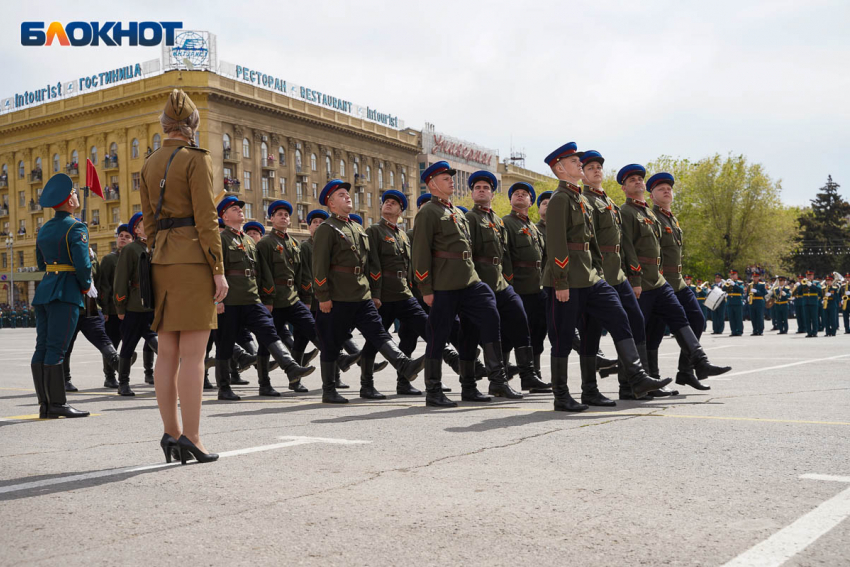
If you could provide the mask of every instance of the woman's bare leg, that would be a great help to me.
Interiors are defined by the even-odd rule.
[[[180,332],[160,332],[158,336],[159,340],[158,355],[156,359],[154,383],[157,401],[164,427],[164,432],[172,436],[176,439],[181,435],[181,427],[178,419],[177,406],[178,398],[177,375],[179,360],[179,350]]]
[[[183,331],[179,333],[179,351],[180,365],[177,377],[177,389],[179,396],[183,428],[183,434],[201,450],[208,453],[200,441],[199,428],[203,389],[204,359],[210,330],[202,331]]]

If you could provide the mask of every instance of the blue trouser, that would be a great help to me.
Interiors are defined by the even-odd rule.
[[[818,331],[825,331],[825,310],[821,306],[821,299],[818,302]]]
[[[724,333],[725,329],[726,306],[727,302],[725,299],[716,308],[711,315],[712,323],[712,330],[713,334],[720,334]]]
[[[647,350],[657,350],[664,335],[665,325],[674,334],[684,327],[689,325],[688,317],[683,307],[669,283],[666,283],[660,287],[652,290],[644,290],[638,300],[645,320],[648,324],[653,322],[653,328],[657,324],[661,331],[660,336],[653,336],[647,333]],[[701,320],[701,313],[698,314]]]
[[[63,362],[70,342],[76,328],[78,318],[80,314],[80,306],[59,301],[52,301],[47,304],[34,306],[36,313],[36,327],[37,333],[35,350],[31,362],[37,364],[55,365]]]
[[[460,316],[460,341],[459,350],[460,358],[464,360],[474,360],[479,339],[482,345],[501,341],[499,313],[496,306],[496,298],[490,287],[480,281],[460,290],[450,290],[434,291],[433,300],[428,317],[426,357],[430,359],[441,359],[443,350],[449,338],[455,318]]]
[[[75,331],[69,343],[66,355],[70,355],[73,351],[73,349],[78,333],[82,332],[86,339],[102,353],[112,342],[105,329],[104,320],[102,315],[99,311],[97,316],[87,317],[80,314]]]
[[[316,328],[321,354],[321,360],[325,362],[334,362],[338,359],[344,342],[350,338],[350,333],[353,328],[357,328],[371,345],[377,350],[385,343],[392,340],[384,326],[380,316],[372,300],[353,302],[334,301],[330,313],[318,312],[316,318]]]
[[[512,286],[508,286],[505,290],[495,293],[496,304],[500,319],[500,335],[502,339],[502,346],[503,352],[507,352],[514,348],[532,346],[528,321],[523,302]]]
[[[845,333],[850,333],[850,307],[843,309],[843,317]]]
[[[673,293],[676,301],[681,307],[686,318],[688,326],[690,326],[697,338],[701,337],[705,323],[700,306],[693,292],[688,287]],[[662,315],[654,315],[648,320],[647,327],[647,350],[658,350],[662,341],[667,327],[674,328],[671,324],[665,321]],[[683,326],[676,325],[674,332]]]
[[[427,317],[430,313],[430,308],[422,299],[417,297],[416,301],[426,316],[426,335],[419,335],[416,326],[401,324],[398,332],[399,338],[399,348],[405,355],[410,356],[413,352],[420,337],[427,339]],[[460,351],[460,319],[456,316],[453,322],[448,341],[452,345]]]
[[[119,318],[117,314],[109,315],[109,318],[105,320],[104,325],[105,331],[112,343],[113,347],[117,349],[121,341],[121,326],[122,322]]]
[[[807,332],[807,326],[805,320],[805,311],[802,298],[796,298],[794,301],[794,309],[797,322],[797,333],[802,333]]]
[[[308,341],[317,344],[315,320],[312,314],[302,302],[296,301],[293,305],[286,307],[273,308],[271,314],[274,326],[278,336],[286,344],[290,334],[288,325],[291,324],[297,336],[303,337]],[[262,341],[257,352],[261,355],[269,355],[268,351]],[[294,345],[291,350],[298,350]],[[306,341],[303,346],[306,347]]]
[[[591,287],[570,289],[570,300],[565,302],[557,300],[555,288],[547,287],[547,324],[552,357],[567,358],[572,350],[572,343],[576,327],[585,315],[598,320],[601,325],[610,332],[615,342],[633,338],[628,317],[622,305],[618,292],[606,282],[601,280]]]
[[[627,280],[613,287],[619,297],[622,306],[627,316],[633,338],[636,344],[646,343],[646,332],[645,321],[637,299],[631,286]],[[580,356],[585,357],[596,356],[602,334],[603,326],[595,316],[585,312],[579,322],[579,331],[581,338],[581,347]]]
[[[754,296],[752,305],[750,306],[752,327],[753,327],[753,333],[757,335],[762,335],[764,331],[764,325],[765,303],[764,299],[755,298]]]
[[[742,335],[744,330],[743,321],[743,304],[728,304],[727,309],[731,332],[732,336]]]
[[[788,315],[789,311],[787,303],[779,304],[781,303],[776,303],[772,309],[773,319],[780,334],[787,334],[788,330]]]
[[[264,305],[258,303],[247,305],[225,305],[224,313],[217,315],[218,327],[215,333],[216,360],[229,360],[233,355],[233,348],[237,341],[244,341],[243,331],[247,330],[255,335],[260,345],[268,345],[280,340],[271,315]]]
[[[143,339],[147,343],[156,337],[156,333],[149,328],[154,319],[154,311],[142,312],[127,311],[121,325],[122,341],[120,352],[121,358],[131,358],[140,340]]]
[[[706,331],[708,322],[712,320],[712,313],[705,305],[704,297],[701,301],[698,297],[699,304],[705,321],[703,331]]]
[[[532,348],[535,355],[540,355],[544,349],[544,342],[547,334],[546,317],[546,292],[542,290],[537,293],[520,295],[527,319],[529,328]]]
[[[828,336],[835,336],[838,328],[838,307],[834,299],[828,303],[828,307],[824,311],[825,331]]]
[[[427,322],[428,316],[415,298],[412,297],[404,300],[391,302],[382,302],[381,306],[378,311],[383,327],[388,330],[395,320],[399,320],[406,333],[409,333],[417,338],[425,338],[427,333]],[[374,358],[378,350],[371,342],[367,341],[362,350],[362,357],[367,358]],[[407,353],[400,345],[400,350],[409,356],[413,352],[412,348]]]
[[[818,306],[816,303],[808,302],[804,305],[804,318],[806,326],[806,331],[808,336],[817,336],[819,330],[818,327]]]

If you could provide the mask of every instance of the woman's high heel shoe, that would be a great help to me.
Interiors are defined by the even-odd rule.
[[[165,433],[160,441],[160,445],[164,453],[165,457],[167,463],[171,463],[173,457],[176,461],[179,457],[179,453],[177,440],[170,435]]]
[[[182,436],[176,441],[180,451],[181,463],[185,465],[191,454],[200,463],[206,463],[218,460],[219,456],[218,454],[210,453],[204,453],[193,444],[189,439],[184,436]]]

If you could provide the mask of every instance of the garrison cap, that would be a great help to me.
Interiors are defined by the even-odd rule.
[[[320,218],[323,220],[329,219],[329,214],[325,211],[321,209],[315,209],[310,211],[307,215],[306,220],[308,224],[311,224],[314,218]]]
[[[456,170],[452,168],[447,161],[440,161],[435,163],[423,171],[421,178],[422,183],[427,184],[431,179],[440,174],[446,173],[451,176],[455,176]]]
[[[122,232],[126,232],[132,234],[128,225],[128,224],[124,223],[119,225],[116,230],[116,236],[118,235]]]
[[[577,146],[575,142],[569,142],[550,153],[544,160],[546,164],[551,167],[561,159],[577,154],[580,158],[583,155],[577,151]]]
[[[288,201],[284,200],[276,200],[270,204],[268,208],[267,215],[270,219],[272,217],[276,210],[282,208],[286,209],[289,213],[291,215],[293,211],[292,205]]]
[[[667,183],[672,187],[674,184],[674,178],[672,174],[665,172],[659,172],[650,177],[647,183],[647,190],[651,192],[655,186],[660,184]]]
[[[227,209],[233,206],[243,207],[245,204],[245,202],[240,200],[234,196],[227,196],[217,205],[217,211],[220,218]]]
[[[552,193],[554,192],[550,191],[544,191],[538,196],[537,201],[537,207],[539,208],[542,201],[551,199]]]
[[[188,95],[181,89],[174,88],[165,104],[164,114],[170,118],[177,121],[181,121],[186,119],[196,111],[196,106]]]
[[[250,230],[254,230],[259,231],[261,235],[265,235],[265,229],[264,225],[259,222],[255,221],[249,221],[243,225],[242,230],[244,233]]]
[[[646,171],[645,167],[639,164],[629,164],[620,169],[617,175],[617,183],[620,185],[624,185],[625,181],[632,175],[640,175],[641,179],[646,177]]]
[[[518,190],[522,190],[528,192],[531,202],[534,203],[536,198],[536,194],[532,185],[526,182],[516,182],[509,188],[508,195],[509,200],[514,192],[514,191]]]
[[[424,204],[431,200],[432,196],[430,193],[424,193],[418,197],[417,202],[417,208],[421,208]]]
[[[468,181],[468,185],[471,190],[476,182],[482,180],[487,182],[491,185],[491,189],[494,191],[498,183],[496,178],[494,174],[488,171],[484,170],[479,170],[470,175]]]
[[[351,213],[347,216],[352,220],[363,226],[363,220],[361,216],[357,214],[353,213]]]
[[[130,219],[127,224],[128,227],[131,234],[135,237],[135,229],[139,221],[141,221],[143,217],[143,212],[136,212]]]
[[[406,210],[408,206],[407,198],[403,193],[397,190],[391,189],[384,192],[381,197],[381,202],[384,203],[388,199],[395,199],[400,203],[402,212]]]
[[[597,162],[601,164],[599,165],[604,165],[604,159],[601,154],[597,151],[593,150],[589,150],[582,153],[581,160],[583,165],[586,165],[592,162]]]
[[[337,189],[344,189],[348,190],[351,188],[351,184],[338,179],[333,179],[326,184],[322,190],[319,197],[319,203],[324,206],[327,206],[327,200]]]
[[[60,206],[69,200],[73,189],[73,182],[69,176],[63,173],[57,173],[50,178],[43,189],[38,204],[45,208],[52,208]]]

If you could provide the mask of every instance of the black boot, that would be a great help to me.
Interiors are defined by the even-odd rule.
[[[335,386],[336,372],[336,361],[332,362],[321,360],[322,394],[322,403],[341,404],[349,403],[347,399],[338,394]]]
[[[234,344],[233,353],[232,357],[235,362],[239,373],[243,372],[255,364],[257,360],[257,355],[248,352],[238,344]],[[245,382],[246,385],[249,382]]]
[[[265,345],[270,354],[278,363],[280,367],[286,372],[290,384],[296,383],[300,383],[301,378],[314,372],[315,368],[311,366],[309,367],[303,367],[296,363],[286,350],[282,341],[279,340],[269,345]]]
[[[396,392],[398,395],[417,396],[422,395],[422,392],[416,388],[412,386],[409,380],[405,378],[399,373],[397,373],[397,381]]]
[[[130,378],[130,374],[132,363],[131,359],[121,357],[119,358],[118,387],[118,395],[129,397],[136,395],[130,388],[129,384]]]
[[[679,360],[679,366],[676,378],[676,384],[689,385],[699,390],[705,390],[710,389],[710,387],[703,385],[697,378],[694,373],[694,368],[685,352],[681,350]]]
[[[117,389],[118,387],[118,383],[116,379],[116,373],[119,367],[119,356],[114,346],[110,344],[102,351],[104,382],[103,387]]]
[[[359,354],[360,350],[356,344],[350,338],[346,340],[342,343],[343,349],[349,354]]]
[[[335,370],[335,374],[334,387],[337,389],[349,389],[350,387],[349,385],[341,381],[341,373],[337,363]]]
[[[207,391],[217,389],[211,383],[209,379],[209,370],[205,367],[204,373],[204,377],[203,390]],[[215,365],[214,362],[215,359],[210,359],[213,360],[213,369]]]
[[[633,339],[629,338],[615,343],[615,347],[619,357],[619,364],[622,369],[635,397],[639,399],[649,392],[662,388],[671,382],[672,378],[666,378],[662,380],[652,378],[645,372],[641,364],[641,359]]]
[[[474,372],[475,368],[474,361],[469,361],[459,360],[459,371],[460,381],[462,389],[461,396],[463,401],[478,402],[492,402],[492,397],[485,395],[478,390]]]
[[[407,357],[399,350],[397,345],[391,340],[387,340],[379,349],[380,354],[405,378],[409,381],[413,381],[423,368],[425,356],[414,360]]]
[[[646,348],[646,343],[637,346],[641,355],[641,361],[648,375],[653,378],[657,379],[661,378],[658,360],[659,350],[646,350],[646,354],[645,361],[648,366],[644,366],[644,360],[642,350]],[[666,387],[651,391],[648,395],[653,398],[660,397],[666,397],[675,395],[679,395],[678,390],[674,390]]]
[[[588,409],[587,405],[579,403],[570,395],[567,382],[568,376],[568,357],[557,357],[551,356],[551,367],[552,385],[554,396],[554,411],[561,411],[580,412]]]
[[[608,376],[617,372],[618,362],[616,359],[609,359],[605,357],[601,350],[599,350],[595,358],[596,368],[601,378],[605,378]]]
[[[475,366],[475,372],[476,380],[480,380],[487,377],[488,374],[487,369],[476,353]]]
[[[360,381],[361,385],[360,392],[360,397],[366,399],[386,399],[386,396],[377,391],[374,386],[374,378],[373,373],[374,361],[374,357],[363,357],[361,360],[361,377]]]
[[[269,371],[270,354],[259,354],[257,360],[257,364],[259,388],[259,396],[279,397],[282,395],[271,386]]]
[[[354,364],[361,360],[362,351],[358,351],[352,354],[345,354],[341,353],[337,360],[337,365],[340,372],[345,372]]]
[[[694,367],[695,372],[698,379],[704,379],[708,377],[721,375],[731,370],[731,367],[727,366],[722,367],[713,365],[709,362],[708,358],[690,326],[685,326],[674,333],[676,340],[679,345],[687,354]],[[687,381],[686,384],[698,389],[711,389],[707,386],[701,388],[697,379],[696,384]]]
[[[521,381],[521,389],[529,391],[531,393],[552,393],[551,386],[538,378],[534,364],[532,346],[515,347],[515,353]],[[474,360],[473,362],[473,377],[474,375]]]
[[[316,349],[306,354],[302,351],[292,350],[291,354],[295,362],[300,365],[308,364],[310,360],[312,360],[319,351]],[[298,393],[303,393],[308,392],[307,388],[301,384],[300,379],[296,382],[289,382],[289,389]],[[277,363],[274,363],[274,367],[277,367]],[[269,372],[272,369],[270,365]]]
[[[152,385],[154,384],[154,352],[151,350],[143,350],[143,354],[144,378],[145,383]]]
[[[249,384],[249,381],[244,379],[240,376],[240,367],[234,356],[234,357],[230,359],[230,381],[231,385],[245,385]]]
[[[426,406],[433,407],[457,407],[457,403],[452,401],[446,397],[443,391],[441,380],[442,376],[442,359],[429,359],[425,358],[424,363],[425,376],[424,378],[426,389]]]
[[[596,377],[596,373],[597,357],[591,356],[589,357],[580,357],[580,366],[582,385],[581,403],[591,406],[599,406],[606,407],[617,406],[614,401],[601,394],[598,388]]]
[[[459,356],[458,352],[450,346],[447,345],[443,350],[442,359],[456,374],[460,375]]]
[[[619,397],[620,400],[635,400],[639,399],[633,393],[622,366],[618,365],[618,369]],[[640,399],[649,399],[648,395]]]
[[[32,376],[39,406],[39,419],[47,419],[48,401],[47,394],[45,388],[42,363],[33,363],[31,366]]]
[[[509,399],[523,399],[523,394],[512,389],[508,382],[506,372],[503,366],[501,353],[502,351],[500,342],[491,342],[483,345],[484,362],[488,372],[488,377],[490,382],[489,389],[489,394],[498,397],[503,397]]]
[[[238,401],[242,399],[232,391],[230,380],[231,378],[231,359],[216,359],[215,374],[216,383],[218,388],[218,400],[225,401]]]
[[[534,354],[534,367],[536,376],[540,381],[545,383],[547,388],[551,388],[551,383],[546,381],[543,377],[542,372],[541,359],[542,353],[539,352]]]
[[[44,389],[48,402],[46,414],[46,418],[53,419],[61,417],[72,418],[85,417],[89,416],[89,412],[75,409],[67,404],[64,382],[64,373],[62,363],[53,365],[42,364],[42,374]]]
[[[64,381],[64,390],[67,392],[77,392],[78,388],[74,386],[71,380],[70,367],[70,354],[66,354],[62,364]]]

